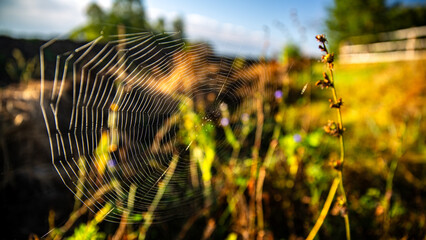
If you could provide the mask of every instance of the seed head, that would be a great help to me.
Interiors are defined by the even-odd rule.
[[[337,102],[335,104],[330,98],[329,100],[330,104],[330,108],[340,108],[343,104],[342,98],[339,98]]]
[[[324,71],[323,75],[324,79],[318,80],[315,85],[321,87],[321,89],[327,88],[329,87],[333,87],[333,84],[326,73]]]
[[[339,128],[339,126],[333,121],[329,120],[327,125],[324,126],[324,131],[328,134],[332,136],[334,136],[338,137],[342,135],[344,131],[344,129]]]
[[[333,168],[337,170],[341,170],[342,168],[342,164],[341,160],[337,160],[333,162]]]
[[[316,35],[315,37],[317,40],[318,41],[322,43],[325,43],[327,40],[324,34],[319,34],[321,35]]]
[[[334,53],[329,54],[329,53],[327,54],[322,56],[322,62],[331,64],[332,63],[334,62]]]

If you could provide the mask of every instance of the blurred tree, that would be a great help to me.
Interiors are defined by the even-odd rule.
[[[397,3],[390,7],[387,13],[388,19],[390,20],[388,24],[389,30],[393,30],[405,28],[415,26],[422,26],[426,25],[426,5],[422,6],[418,6],[410,7],[404,5],[400,3]]]
[[[133,28],[139,28],[135,31],[147,30],[150,28],[148,23],[146,19],[144,8],[142,4],[141,0],[115,0],[109,17],[112,24],[121,24]]]
[[[184,26],[183,19],[180,17],[176,18],[173,22],[173,31],[175,32],[179,32],[178,37],[180,38],[184,38]]]
[[[141,0],[114,0],[113,6],[109,12],[105,12],[100,6],[95,3],[92,3],[87,7],[86,14],[88,18],[86,25],[77,29],[71,33],[70,38],[82,40],[92,40],[99,36],[99,33],[102,32],[106,35],[117,34],[119,25],[126,26],[126,33],[146,31],[150,31],[152,30],[146,19],[144,8]]]
[[[106,15],[100,6],[95,3],[90,3],[86,10],[86,14],[88,18],[88,22],[86,25],[75,30],[71,33],[70,38],[74,39],[85,40],[92,40],[98,37],[100,32],[100,28],[101,24],[107,21],[107,17]]]
[[[160,32],[160,33],[165,31],[165,19],[161,17],[157,20],[156,26],[155,27],[156,31]]]
[[[338,0],[334,0],[334,6],[328,9],[328,18],[326,22],[329,34],[333,38],[333,42],[337,43],[352,36],[356,36],[394,30],[416,26],[426,25],[426,6],[407,6],[397,3],[391,6],[387,6],[385,0],[360,0],[356,1]]]
[[[329,11],[328,18],[326,21],[327,27],[332,37],[338,40],[341,40],[351,36],[354,36],[384,31],[386,23],[386,9],[385,0],[362,0],[356,1],[338,0],[334,0],[334,6],[327,11]]]
[[[101,8],[95,3],[91,3],[87,8],[86,13],[89,19],[89,22],[94,23],[100,23],[103,21],[105,21],[105,14]]]
[[[280,62],[284,64],[291,64],[301,59],[302,56],[301,53],[300,49],[298,45],[293,43],[289,43],[284,46],[282,53],[280,57]]]

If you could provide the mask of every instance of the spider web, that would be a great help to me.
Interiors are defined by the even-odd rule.
[[[187,215],[204,202],[204,185],[195,183],[191,173],[190,143],[182,141],[181,109],[184,105],[203,116],[199,124],[210,124],[219,129],[222,117],[220,108],[225,106],[236,116],[245,115],[241,100],[254,91],[258,63],[239,58],[217,57],[209,45],[204,43],[190,44],[178,37],[179,33],[137,33],[112,36],[103,36],[80,47],[61,53],[55,53],[57,41],[52,39],[40,49],[42,71],[41,76],[41,105],[51,146],[52,163],[64,183],[91,212],[98,212],[108,204],[112,206],[106,217],[107,221],[119,222],[123,214],[127,214],[129,223],[140,221],[140,217],[154,207],[154,221],[163,221],[179,215]],[[216,134],[216,160],[226,146],[224,134]],[[44,59],[56,55],[56,63],[54,69],[47,68]],[[45,76],[54,71],[54,81],[46,81]],[[242,125],[235,123],[231,126],[237,134]],[[231,123],[239,121],[228,119]],[[167,185],[163,190],[162,183]]]

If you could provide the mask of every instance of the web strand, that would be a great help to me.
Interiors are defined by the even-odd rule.
[[[223,102],[232,107],[232,111],[238,115],[243,113],[240,105],[243,97],[254,92],[258,70],[252,62],[239,58],[217,57],[209,45],[203,43],[190,44],[176,37],[177,33],[141,33],[107,37],[103,36],[80,47],[57,55],[53,82],[45,80],[45,72],[53,69],[45,69],[45,54],[55,43],[54,39],[41,47],[42,77],[41,104],[51,147],[52,163],[65,184],[83,203],[88,201],[87,207],[93,212],[97,212],[108,203],[113,205],[114,209],[106,216],[108,221],[119,222],[124,211],[129,213],[129,223],[139,221],[136,216],[146,213],[155,200],[160,184],[164,179],[174,156],[178,155],[179,159],[166,189],[159,202],[155,204],[154,222],[163,221],[176,216],[191,213],[184,206],[192,208],[200,205],[203,198],[203,185],[195,184],[190,174],[191,159],[189,153],[195,143],[182,141],[182,106],[186,106],[203,116],[201,124],[211,124],[219,128],[221,115],[219,107]],[[226,138],[219,134],[216,149],[219,157]],[[128,207],[129,193],[132,186],[137,187],[130,212]],[[234,123],[233,127],[237,133],[240,126]],[[108,191],[99,193],[105,186],[109,186]]]

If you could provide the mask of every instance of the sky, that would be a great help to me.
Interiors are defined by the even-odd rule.
[[[143,4],[147,15],[150,22],[154,22],[160,17],[164,17],[169,24],[177,17],[183,18],[185,25],[185,32],[190,41],[200,40],[207,41],[213,45],[216,51],[223,54],[242,55],[254,55],[265,54],[269,56],[277,56],[284,46],[289,43],[295,43],[299,45],[303,53],[307,55],[318,55],[317,46],[314,36],[325,31],[324,21],[327,13],[327,8],[332,6],[334,0],[231,0],[202,1],[190,0],[144,0]],[[86,22],[85,9],[90,2],[96,2],[105,9],[110,8],[113,0],[0,0],[0,35],[11,35],[15,37],[48,39],[67,33]],[[404,0],[404,4],[411,4],[422,3],[424,0]],[[389,4],[397,0],[388,0]]]

